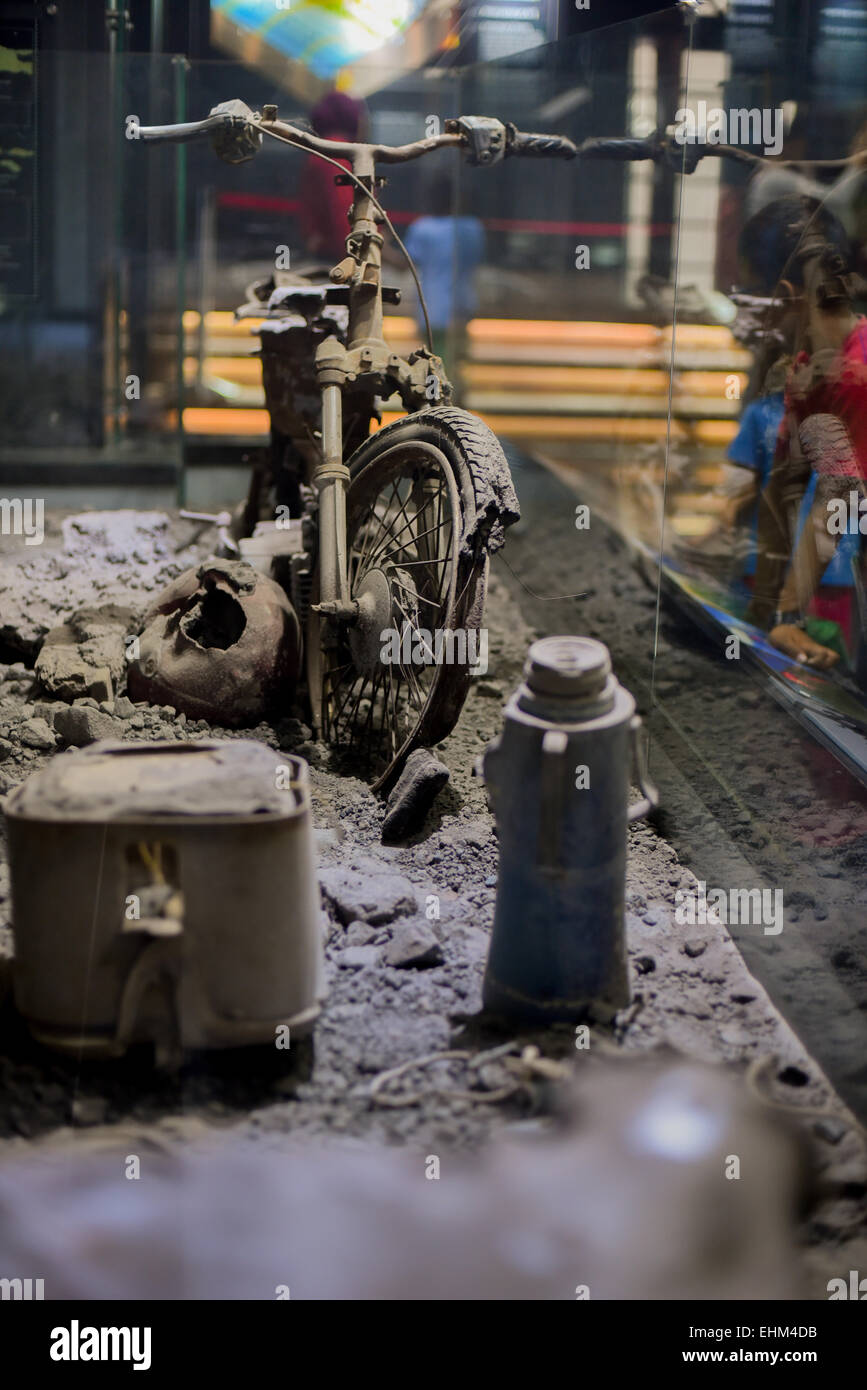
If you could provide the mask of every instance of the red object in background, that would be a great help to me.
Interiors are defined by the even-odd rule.
[[[354,192],[352,184],[337,185],[334,180],[339,177],[333,165],[314,155],[309,155],[305,162],[299,189],[301,202],[299,218],[308,254],[337,262],[346,254],[345,242],[349,231],[348,213],[353,201]],[[322,98],[311,111],[311,123],[316,134],[324,138],[347,142],[358,141],[363,111],[363,105],[343,92],[333,91]],[[341,167],[351,171],[349,160],[339,160]]]
[[[796,356],[786,387],[786,407],[800,424],[813,414],[829,414],[841,420],[846,427],[854,452],[847,461],[835,463],[831,470],[835,475],[867,479],[867,319],[860,317],[842,345],[824,379],[810,391],[798,392],[797,387],[798,371],[809,367],[811,357],[804,351]],[[786,447],[786,432],[784,423],[777,444],[778,452]]]
[[[841,629],[849,652],[853,651],[852,623],[853,613],[853,589],[836,585],[823,585],[810,603],[808,610],[810,616],[835,622]]]
[[[308,156],[302,174],[299,187],[300,203],[298,214],[307,252],[311,255],[336,262],[346,255],[345,240],[349,231],[348,212],[353,200],[353,189],[351,185],[337,186],[334,181],[337,175],[333,167],[315,156]],[[349,161],[342,160],[341,165],[349,170]]]

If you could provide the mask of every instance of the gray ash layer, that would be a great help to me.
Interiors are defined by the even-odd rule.
[[[140,1135],[169,1147],[208,1126],[229,1127],[250,1141],[273,1143],[288,1135],[301,1140],[336,1135],[439,1152],[441,1146],[471,1150],[505,1128],[545,1126],[552,1107],[551,1083],[531,1068],[500,1105],[467,1098],[467,1090],[494,1091],[513,1075],[498,1050],[511,1043],[513,1059],[528,1045],[572,1071],[603,1065],[613,1038],[594,1035],[587,1050],[578,1050],[572,1027],[503,1033],[479,1019],[482,978],[495,902],[497,846],[484,788],[471,768],[501,724],[501,706],[518,681],[532,631],[519,617],[513,595],[494,577],[487,616],[490,638],[489,674],[474,684],[457,731],[436,751],[452,774],[419,833],[404,845],[382,845],[383,805],[359,778],[338,771],[328,750],[313,742],[301,709],[290,710],[281,721],[236,734],[119,697],[66,703],[34,697],[32,672],[18,662],[0,668],[0,791],[10,791],[65,746],[70,709],[125,742],[253,737],[280,755],[295,751],[310,762],[314,821],[320,832],[320,875],[328,921],[326,950],[329,994],[311,1046],[275,1057],[247,1052],[194,1058],[175,1078],[156,1077],[143,1059],[82,1067],[37,1049],[12,1022],[0,1064],[2,1149],[11,1154],[45,1135],[55,1144],[74,1143],[81,1126]],[[831,1110],[815,1143],[820,1174],[851,1182],[855,1197],[825,1206],[804,1238],[829,1250],[850,1239],[867,1214],[862,1151],[818,1069],[781,1019],[721,925],[682,929],[673,920],[675,892],[695,889],[695,877],[652,826],[639,823],[630,830],[626,921],[634,1005],[618,1020],[618,1055],[671,1049],[708,1063],[746,1068],[765,1059],[763,1085],[778,1099]],[[650,645],[650,614],[640,582],[620,572],[620,621],[636,622],[641,642]],[[141,605],[171,574],[202,555],[187,550],[149,572],[131,565]],[[604,594],[590,607],[570,605],[571,627],[606,639]],[[115,564],[91,541],[87,573],[116,578]],[[9,950],[9,868],[0,861],[0,917]],[[581,563],[561,566],[566,592],[581,588]],[[430,1055],[454,1049],[482,1062],[473,1072],[464,1057],[442,1062]],[[131,594],[112,581],[111,601],[130,605]],[[72,602],[58,605],[46,627],[75,608]],[[384,1087],[381,1073],[402,1066],[408,1069]],[[372,1092],[383,1094],[410,1103],[385,1106]],[[176,529],[158,522],[160,537]]]

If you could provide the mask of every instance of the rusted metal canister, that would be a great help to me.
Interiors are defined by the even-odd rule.
[[[567,1020],[610,1015],[629,1002],[624,923],[627,824],[655,806],[658,795],[647,777],[634,699],[613,676],[608,648],[594,639],[567,636],[546,638],[531,645],[522,682],[506,705],[504,731],[485,751],[483,770],[497,824],[500,853],[495,919],[484,983],[484,1004],[492,1012],[542,1020]],[[644,799],[628,806],[633,760]]]
[[[158,1061],[177,1063],[185,1050],[261,1043],[285,1047],[311,1027],[324,996],[323,942],[306,763],[253,740],[129,743],[106,741],[57,757],[7,799],[15,952],[12,981],[16,1006],[37,1039],[50,1046],[92,1055],[120,1055],[131,1043],[155,1042]]]

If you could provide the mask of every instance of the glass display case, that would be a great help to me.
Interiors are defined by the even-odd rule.
[[[769,37],[747,44],[735,5],[712,33],[675,6],[649,18],[463,67],[453,52],[407,76],[367,62],[356,115],[371,137],[394,145],[439,133],[458,114],[486,114],[575,141],[692,129],[666,162],[509,160],[475,169],[449,151],[390,170],[381,196],[399,235],[416,258],[435,336],[461,405],[481,416],[504,442],[524,514],[491,570],[534,631],[599,636],[650,722],[650,768],[662,788],[664,832],[708,889],[785,892],[784,922],[728,922],[749,963],[849,1102],[867,1105],[867,1073],[852,1062],[867,1046],[867,973],[852,949],[864,913],[867,753],[861,386],[867,355],[862,322],[866,175],[845,160],[865,147],[861,70],[829,28],[810,55]],[[253,282],[333,264],[324,181],[311,197],[307,156],[269,141],[250,163],[220,163],[208,145],[145,146],[134,127],[203,117],[217,102],[275,103],[284,119],[322,120],[321,96],[292,97],[274,77],[237,63],[169,57],[45,54],[37,71],[16,76],[17,103],[5,109],[5,160],[20,225],[9,219],[2,274],[0,391],[5,421],[0,471],[6,489],[36,480],[47,501],[69,505],[226,507],[244,497],[252,457],[270,442],[254,317],[236,318]],[[388,251],[386,280],[401,296],[387,307],[385,337],[403,351],[422,337],[415,287],[399,247]],[[743,151],[809,163],[796,169],[745,162]],[[402,408],[393,398],[380,403],[383,424]]]
[[[839,35],[826,27],[809,57],[796,45],[764,35],[749,44],[733,12],[721,36],[671,13],[463,74],[463,109],[509,108],[520,127],[564,130],[574,138],[671,130],[675,158],[668,163],[512,166],[504,184],[461,176],[460,197],[490,228],[480,319],[470,323],[466,398],[508,440],[524,516],[504,557],[516,602],[541,632],[583,631],[602,638],[650,718],[650,765],[663,794],[660,824],[711,900],[681,902],[677,923],[700,952],[702,913],[720,910],[749,965],[852,1105],[865,1106],[867,1079],[855,1059],[867,1043],[865,972],[852,947],[863,915],[867,764],[862,536],[865,408],[864,258],[863,87]]]

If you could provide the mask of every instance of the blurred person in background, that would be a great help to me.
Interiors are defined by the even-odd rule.
[[[751,293],[781,300],[757,351],[747,401],[727,458],[751,475],[729,498],[723,520],[732,527],[749,507],[751,543],[739,584],[752,592],[759,572],[760,596],[752,599],[750,612],[766,625],[770,617],[765,591],[786,589],[785,600],[776,605],[775,615],[796,606],[788,603],[790,583],[783,585],[779,572],[806,531],[824,527],[813,565],[821,565],[813,578],[799,622],[771,623],[771,640],[789,654],[817,665],[830,665],[846,652],[845,637],[851,629],[853,568],[859,549],[858,535],[842,535],[838,543],[827,536],[827,487],[790,439],[805,416],[795,405],[796,378],[809,358],[803,352],[793,361],[795,349],[810,342],[804,317],[802,268],[795,254],[807,230],[820,235],[828,251],[849,262],[849,240],[839,219],[814,196],[789,194],[762,206],[743,228],[739,245],[742,279]],[[796,500],[793,536],[783,544],[779,531],[783,513],[782,490]],[[806,413],[816,413],[822,403],[814,400]],[[855,329],[856,319],[847,320],[847,330]],[[776,630],[797,627],[797,633]]]
[[[346,255],[345,241],[349,231],[348,213],[355,193],[351,184],[335,185],[337,173],[333,165],[310,153],[304,162],[299,187],[301,205],[299,217],[307,254],[312,258],[328,263],[329,269]],[[343,92],[333,91],[321,99],[312,109],[310,119],[314,132],[323,138],[346,141],[356,141],[362,138],[364,108],[362,103]],[[347,170],[351,169],[350,161],[343,159],[338,162]]]
[[[867,476],[867,321],[854,310],[850,246],[841,222],[825,206],[811,207],[811,199],[801,199],[801,217],[795,217],[784,199],[777,211],[779,272],[774,294],[782,301],[782,316],[796,353],[786,373],[782,418],[770,474],[759,499],[757,564],[748,619],[767,629],[771,642],[790,657],[825,670],[836,664],[845,652],[837,623],[825,622],[826,632],[815,627],[816,597],[829,563],[849,545],[848,570],[856,591],[862,586],[860,531],[830,524],[841,508],[864,496]],[[864,646],[864,615],[857,617],[855,637],[859,648]],[[809,512],[800,526],[798,516],[805,503]]]
[[[423,288],[432,330],[434,352],[444,359],[458,399],[460,364],[466,356],[468,322],[476,310],[475,273],[484,256],[485,236],[481,221],[472,215],[458,216],[452,213],[452,182],[447,174],[440,172],[429,185],[427,204],[430,210],[411,223],[405,238],[406,248],[416,264]]]

